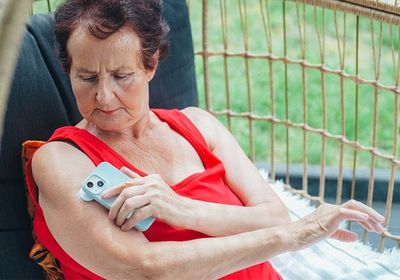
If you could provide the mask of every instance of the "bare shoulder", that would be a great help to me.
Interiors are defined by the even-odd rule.
[[[215,139],[218,138],[218,134],[221,130],[221,126],[223,129],[223,126],[213,115],[206,111],[196,107],[188,107],[180,111],[183,113],[192,121],[202,134],[205,139],[210,147],[210,148],[214,147]]]
[[[59,160],[65,163],[65,161],[71,160],[75,157],[77,157],[81,154],[84,155],[80,151],[66,142],[55,141],[51,142],[45,144],[38,149],[35,153],[32,160],[32,165],[40,164],[49,165],[49,167],[54,166],[54,162],[56,165]],[[49,160],[52,161],[54,160],[53,164],[46,164]]]
[[[94,165],[87,156],[73,146],[63,142],[51,142],[42,146],[34,155],[32,162],[32,174],[40,192],[44,195],[54,196],[52,195],[56,193],[69,194],[75,191],[84,179],[94,167]],[[70,186],[69,188],[65,188],[66,185]]]
[[[208,125],[212,125],[217,121],[215,117],[213,115],[206,111],[197,107],[189,107],[185,108],[180,111],[185,114],[189,119],[197,125],[203,126]]]

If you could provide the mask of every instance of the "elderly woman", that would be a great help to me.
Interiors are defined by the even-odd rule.
[[[55,28],[59,56],[70,77],[74,95],[83,118],[75,127],[64,127],[55,131],[48,143],[38,150],[28,167],[28,184],[37,186],[39,190],[34,230],[38,238],[60,262],[64,276],[71,279],[135,279],[150,278],[173,279],[282,279],[267,261],[271,257],[286,251],[301,249],[329,236],[345,241],[352,241],[357,238],[356,234],[337,228],[345,219],[357,221],[369,230],[381,232],[383,218],[373,210],[360,203],[352,201],[340,206],[324,204],[310,215],[296,222],[290,222],[287,210],[246,156],[230,133],[211,115],[195,107],[182,110],[149,110],[149,81],[153,78],[159,62],[166,54],[168,28],[161,16],[162,4],[160,0],[67,0],[57,9]],[[109,162],[132,178],[124,184],[116,186],[103,196],[107,198],[118,196],[109,212],[95,202],[80,201],[78,193],[83,182],[96,165],[104,161]],[[139,221],[149,217],[157,219],[145,233],[133,229]]]

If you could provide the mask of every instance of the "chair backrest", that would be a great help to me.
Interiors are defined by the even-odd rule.
[[[41,273],[29,259],[28,254],[33,243],[31,235],[31,225],[26,208],[26,201],[23,180],[21,158],[21,144],[27,140],[46,140],[56,128],[67,125],[74,125],[81,119],[72,92],[68,77],[62,70],[55,53],[54,48],[53,28],[54,14],[36,14],[30,18],[27,25],[16,68],[8,101],[0,154],[0,249],[0,279],[41,277]],[[170,38],[170,54],[165,60],[161,62],[156,74],[150,85],[150,106],[154,108],[183,108],[189,106],[197,106],[198,102],[194,66],[192,39],[187,7],[185,1],[164,1],[164,12],[171,29]]]

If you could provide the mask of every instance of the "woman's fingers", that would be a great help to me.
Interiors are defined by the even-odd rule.
[[[121,191],[121,193],[116,199],[113,203],[110,209],[109,214],[109,218],[113,220],[116,218],[117,214],[124,203],[129,198],[144,194],[146,192],[147,188],[146,186],[135,186],[131,188],[125,188],[125,189]]]
[[[373,228],[368,221],[364,221],[366,222],[359,222],[359,223],[362,227],[368,231],[372,232],[373,231],[375,230]]]
[[[120,170],[125,174],[130,177],[134,179],[136,178],[140,178],[143,177],[139,175],[139,174],[124,166],[124,168],[123,166]]]
[[[144,183],[143,177],[126,167],[125,166],[120,169],[124,174],[125,174],[131,178],[133,179],[129,181],[113,187],[103,192],[102,195],[103,198],[107,199],[119,194],[120,193],[126,188],[135,185],[139,185]]]
[[[128,217],[132,211],[134,211],[133,216],[135,216],[136,211],[137,211],[142,207],[148,204],[150,199],[148,196],[144,195],[139,195],[141,196],[135,196],[128,199],[124,201],[117,214],[115,221],[116,225],[119,226],[123,225]]]
[[[146,205],[136,210],[133,214],[131,218],[127,219],[121,228],[123,231],[127,231],[130,230],[137,224],[141,221],[154,215],[154,213],[153,209],[151,205]]]
[[[133,179],[103,192],[102,197],[107,199],[117,195],[109,211],[109,218],[115,221],[116,226],[122,227],[126,223],[125,230],[129,230],[143,219],[151,217],[161,218],[167,221],[182,223],[180,218],[179,206],[182,201],[179,197],[165,182],[158,174],[151,174],[142,178],[136,173],[126,168],[120,170]],[[133,213],[132,218],[130,213]]]
[[[344,229],[338,229],[329,237],[336,239],[337,239],[344,242],[352,242],[357,240],[359,236],[355,233],[351,231]],[[366,221],[364,222],[359,222],[363,227],[369,231],[374,231],[380,233],[382,233],[383,229],[381,225],[379,224],[372,224],[374,223],[370,221]]]
[[[109,217],[111,220],[115,220],[116,225],[121,226],[126,220],[129,213],[149,203],[155,193],[165,193],[165,188],[163,188],[158,175],[148,175],[150,176],[135,178],[130,181],[115,187],[102,194],[103,198],[108,198],[118,194],[118,196],[113,203],[109,213]],[[122,168],[125,173],[133,172],[128,169]]]
[[[295,240],[294,247],[297,249],[307,247],[329,236],[336,239],[346,242],[356,241],[358,238],[357,234],[345,229],[338,228],[343,221],[354,221],[362,225],[367,230],[382,233],[383,231],[382,223],[384,219],[380,214],[371,208],[359,202],[353,201],[349,201],[342,205],[322,204],[311,214],[303,218],[298,222],[293,224],[296,228],[293,232],[293,238],[290,240]]]
[[[374,221],[370,219],[369,220],[364,222],[360,222],[361,225],[367,230],[371,232],[383,233],[383,228],[381,224],[377,223]]]
[[[353,200],[351,200],[343,204],[343,209],[348,209],[346,210],[354,211],[368,215],[369,218],[365,221],[355,220],[358,222],[367,230],[369,231],[373,231],[378,233],[382,233],[383,232],[383,228],[381,224],[383,223],[384,219],[384,217],[378,213],[378,212],[364,204],[360,202]]]
[[[340,211],[344,219],[348,220],[355,221],[362,225],[366,230],[381,233],[383,232],[383,228],[381,224],[384,218],[381,215],[371,208],[359,202],[356,203],[360,205],[351,204],[351,208],[348,207],[348,205],[344,204]]]
[[[347,208],[342,206],[339,210],[340,221],[338,222],[342,222],[344,220],[348,220],[360,222],[364,222],[368,220],[370,218],[369,215],[360,211],[355,210]]]
[[[362,212],[368,214],[372,220],[373,220],[377,223],[383,223],[384,221],[384,217],[378,213],[378,212],[364,204],[355,200],[350,200],[342,205],[344,206],[344,207]]]
[[[329,237],[345,242],[353,242],[357,240],[358,239],[358,235],[355,233],[351,231],[344,229],[338,229]]]
[[[383,233],[384,229],[381,223],[370,222],[370,223],[373,227],[375,232],[380,233],[378,234]]]
[[[107,190],[106,190],[102,193],[102,197],[105,199],[107,199],[119,194],[125,189],[134,186],[138,186],[144,184],[145,180],[141,177],[140,178],[136,178],[131,180],[127,182],[125,182],[119,185],[117,185]]]

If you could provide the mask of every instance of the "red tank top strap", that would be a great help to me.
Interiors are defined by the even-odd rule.
[[[64,127],[57,129],[49,139],[48,142],[55,141],[59,141],[71,143],[73,145],[77,148],[83,151],[92,161],[96,166],[101,163],[105,159],[102,159],[101,155],[104,149],[102,145],[99,146],[90,144],[93,140],[90,134],[82,131],[82,130],[76,127],[71,126],[69,127]]]
[[[124,166],[125,166],[142,176],[147,176],[144,172],[138,169],[134,166],[115,150],[110,146],[99,138],[92,134],[88,131],[80,128],[70,126],[72,127],[63,127],[56,130],[49,140],[50,141],[56,141],[69,142],[78,149],[79,149],[89,157],[89,158],[96,166],[102,162],[107,161],[115,167],[119,169]]]
[[[197,142],[195,143],[203,148],[208,149],[208,145],[202,134],[189,118],[179,110],[175,109],[174,110],[158,109],[152,109],[153,112],[163,121],[167,122],[172,129],[176,131],[183,136],[192,143],[193,142]]]
[[[175,109],[174,110],[160,109],[151,109],[159,118],[161,120],[167,123],[174,130],[182,136],[193,146],[200,156],[207,167],[212,166],[220,162],[216,157],[209,149],[208,145],[205,139],[199,130],[189,118],[183,113],[179,110]]]

